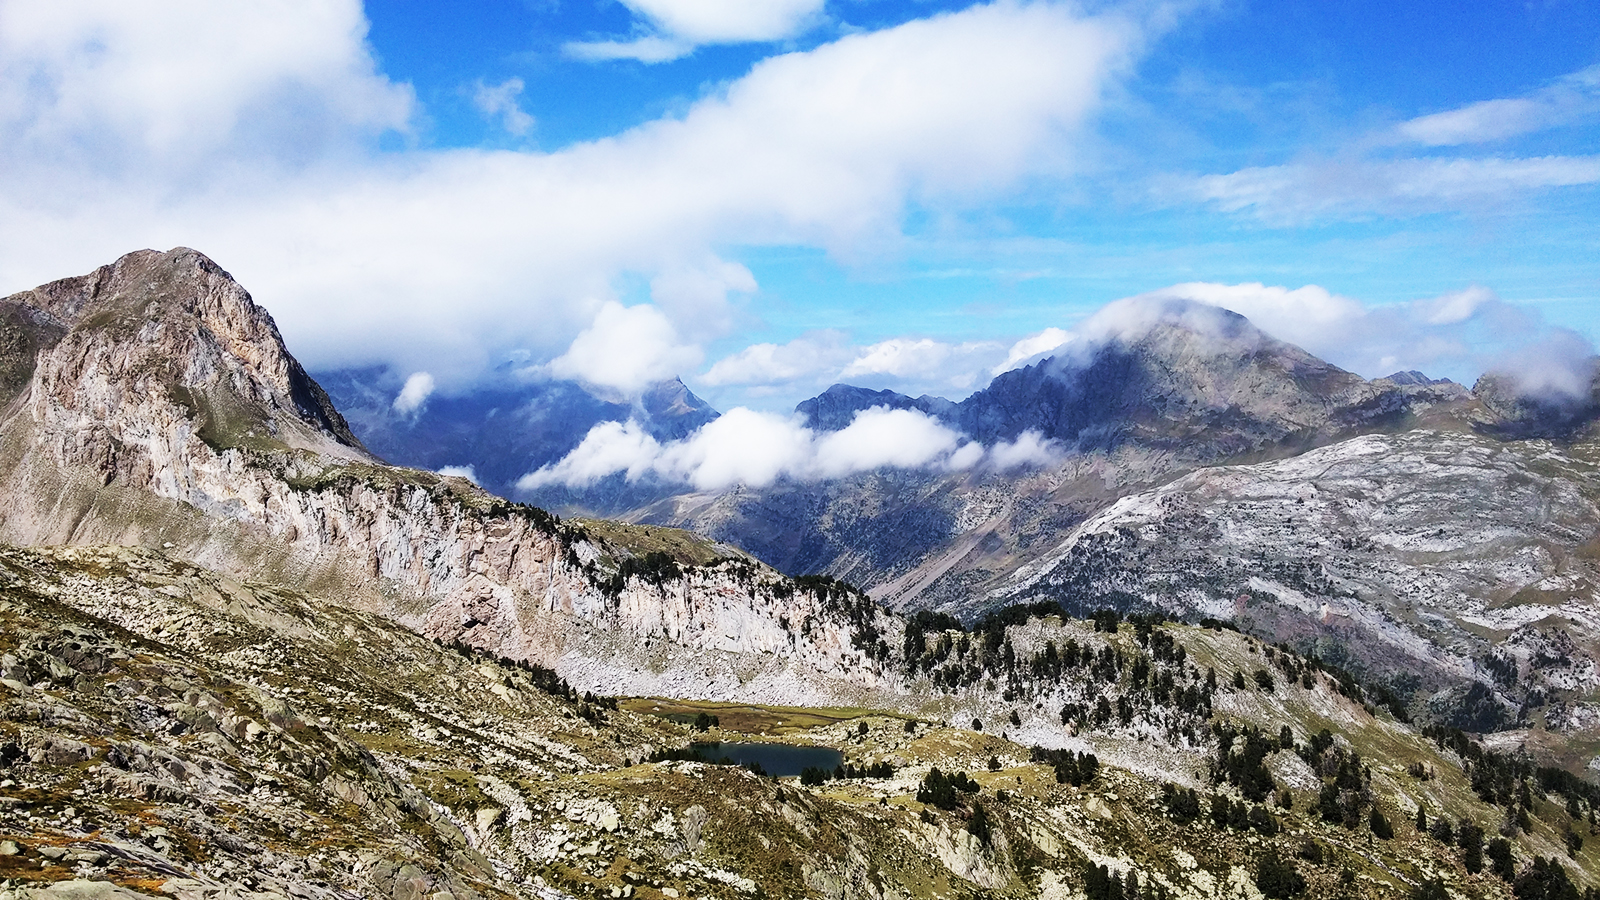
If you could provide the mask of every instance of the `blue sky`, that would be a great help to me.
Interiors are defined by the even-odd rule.
[[[88,269],[136,247],[196,246],[232,270],[276,316],[293,349],[313,370],[380,363],[456,392],[491,376],[578,378],[620,395],[674,373],[720,407],[782,411],[836,380],[961,397],[1001,370],[1051,350],[1051,340],[1112,300],[1151,292],[1229,305],[1280,335],[1370,377],[1410,367],[1469,381],[1486,368],[1573,357],[1600,335],[1600,9],[1591,3],[1149,2],[1088,4],[766,0],[548,0],[442,3],[303,1],[266,12],[178,2],[135,13],[0,4],[0,239],[0,277],[11,290]]]

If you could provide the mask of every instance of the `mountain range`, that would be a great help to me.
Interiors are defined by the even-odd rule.
[[[656,499],[623,521],[560,516],[501,498],[466,479],[380,459],[376,447],[425,446],[355,374],[328,392],[295,361],[267,313],[210,258],[182,248],[143,252],[0,301],[0,828],[0,890],[14,897],[642,897],[756,897],[1580,896],[1600,871],[1592,835],[1600,791],[1588,777],[1600,748],[1595,616],[1597,504],[1593,402],[1519,396],[1508,376],[1465,387],[1409,374],[1369,382],[1268,337],[1234,314],[1184,305],[1125,311],[1091,344],[1007,375],[960,403],[835,388],[800,410],[825,431],[876,405],[918,409],[986,443],[1034,432],[1058,454],[1023,470],[896,471]],[[438,405],[433,422],[583,423],[608,412],[600,397],[550,384]],[[834,751],[839,765],[778,778],[718,762],[727,745],[753,742]],[[672,382],[629,412],[681,433],[713,414]],[[336,397],[367,390],[347,419]],[[510,473],[469,457],[447,464]]]

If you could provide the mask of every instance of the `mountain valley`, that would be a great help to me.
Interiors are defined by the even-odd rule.
[[[1600,741],[1593,537],[1600,528],[1589,411],[1508,397],[1492,378],[1472,389],[1405,375],[1368,382],[1267,337],[1233,314],[1160,316],[1075,365],[1057,359],[1012,372],[961,405],[834,390],[808,412],[822,429],[876,406],[906,403],[994,442],[1037,430],[1061,455],[1023,470],[938,473],[886,469],[834,481],[659,497],[621,521],[557,515],[503,499],[467,480],[379,458],[426,441],[372,424],[389,409],[376,389],[349,413],[300,366],[265,311],[211,259],[185,248],[132,253],[97,271],[0,299],[0,492],[0,897],[759,898],[1584,897],[1600,888],[1594,772]],[[786,743],[839,750],[843,766],[779,778],[695,755],[699,741]],[[669,382],[658,411],[667,437],[715,414]],[[464,402],[415,421],[466,435],[491,407]]]

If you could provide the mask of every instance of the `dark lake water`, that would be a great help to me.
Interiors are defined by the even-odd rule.
[[[728,757],[737,765],[758,764],[769,775],[777,777],[799,776],[806,767],[819,767],[830,772],[843,764],[844,758],[841,752],[833,748],[775,743],[750,743],[709,742],[692,744],[690,748],[713,762]]]

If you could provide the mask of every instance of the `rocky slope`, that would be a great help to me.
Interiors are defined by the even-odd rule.
[[[747,898],[765,896],[860,898],[1084,897],[1103,866],[1122,884],[1132,872],[1144,897],[1260,897],[1269,850],[1311,897],[1404,897],[1434,878],[1460,898],[1503,898],[1553,856],[1578,887],[1594,884],[1597,841],[1569,852],[1591,806],[1531,777],[1527,804],[1474,792],[1481,764],[1360,705],[1351,687],[1236,633],[1172,626],[1102,632],[1083,622],[1034,619],[1005,629],[1006,644],[1024,650],[1055,640],[1124,665],[1072,663],[1011,678],[995,657],[985,664],[1024,691],[1042,687],[1139,699],[1126,723],[1115,713],[1071,737],[1072,755],[1052,757],[1025,747],[1042,727],[1034,716],[1007,740],[996,717],[984,733],[903,714],[699,704],[723,722],[704,737],[834,746],[852,768],[888,770],[814,785],[698,762],[646,762],[652,752],[682,748],[698,733],[638,703],[572,695],[548,673],[437,645],[381,617],[293,590],[242,583],[147,550],[80,548],[22,551],[0,548],[0,888],[12,898],[395,898]],[[1189,742],[1161,740],[1179,707],[1149,699],[1171,677],[1212,696],[1219,727],[1257,726],[1223,741],[1204,727]],[[1474,862],[1453,838],[1413,826],[1419,804],[1430,818],[1509,834],[1510,876]],[[917,665],[938,673],[959,662],[936,630]],[[928,793],[934,769],[972,775],[959,789]],[[1270,671],[1279,684],[1229,686],[1231,672]],[[1199,789],[1200,807],[1186,809],[1170,783]],[[1372,833],[1370,810],[1380,812],[1394,836]],[[1222,672],[1219,688],[1203,690],[1202,669]],[[1083,750],[1098,751],[1107,764],[1083,769]]]
[[[1438,696],[1433,712],[1480,732],[1541,719],[1559,731],[1589,731],[1600,714],[1595,702],[1600,684],[1600,625],[1594,543],[1600,524],[1600,447],[1593,443],[1504,442],[1466,431],[1416,430],[1356,438],[1277,462],[1201,469],[1154,490],[1126,496],[1081,524],[977,603],[998,607],[1025,600],[1055,598],[1071,609],[1148,607],[1179,616],[1227,618],[1384,678],[1419,702],[1445,686],[1493,686],[1494,697]]]
[[[9,382],[18,385],[0,421],[0,539],[20,544],[120,544],[153,547],[238,576],[300,586],[373,610],[435,637],[466,640],[509,657],[568,667],[591,665],[639,692],[676,682],[701,683],[709,694],[827,693],[874,681],[874,667],[851,639],[876,613],[840,601],[841,594],[802,589],[734,550],[658,529],[612,529],[609,540],[532,508],[509,504],[460,479],[384,465],[361,447],[326,397],[287,352],[270,318],[226,273],[198,252],[135,252],[87,276],[60,281],[0,301],[14,327]],[[684,649],[664,671],[643,664],[659,644]],[[754,661],[732,667],[720,653]]]
[[[874,596],[898,608],[961,608],[970,596],[987,594],[1064,531],[1125,494],[1154,486],[1199,466],[1288,456],[1356,434],[1447,422],[1498,423],[1520,412],[1504,403],[1492,410],[1459,384],[1406,373],[1369,382],[1259,331],[1239,315],[1198,303],[1116,304],[1095,318],[1118,325],[1086,327],[1094,335],[1039,363],[999,375],[988,387],[959,402],[837,385],[796,408],[816,429],[841,429],[860,411],[876,406],[921,410],[989,447],[1029,433],[1054,447],[1056,461],[1003,472],[987,468],[956,474],[881,471],[824,483],[782,483],[766,489],[679,495],[632,513],[630,519],[687,527],[737,544],[786,572],[827,572],[867,587]]]

